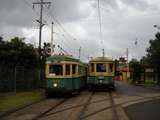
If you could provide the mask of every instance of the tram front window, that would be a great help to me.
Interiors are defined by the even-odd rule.
[[[96,71],[99,72],[106,72],[106,64],[101,63],[97,63],[99,64],[96,64]]]
[[[58,76],[63,75],[63,66],[61,65],[50,65],[49,68],[49,74],[51,74],[55,76]]]

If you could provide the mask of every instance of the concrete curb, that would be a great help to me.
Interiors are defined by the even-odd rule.
[[[34,101],[25,105],[20,106],[14,109],[10,110],[0,113],[0,118],[2,118],[11,114],[15,112],[30,106],[34,104],[38,103],[46,99],[45,97],[41,98],[40,100]]]

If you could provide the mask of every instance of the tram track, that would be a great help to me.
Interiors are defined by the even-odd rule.
[[[113,92],[109,92],[109,96],[112,110],[113,115],[112,113],[113,119],[114,120],[119,120],[118,114],[116,109],[116,105],[114,101],[114,99],[112,93]]]
[[[43,117],[48,113],[62,104],[69,100],[71,98],[68,98],[64,99],[60,101],[56,104],[50,108],[38,115],[32,119],[30,120],[38,120]]]
[[[149,97],[137,94],[131,95],[137,97],[137,98],[123,101],[118,103],[116,102],[119,98],[119,96],[114,96],[114,93],[112,92],[107,92],[108,97],[103,99],[96,100],[93,100],[93,95],[94,97],[95,92],[94,92],[87,94],[87,97],[78,96],[80,97],[75,99],[79,100],[78,101],[84,100],[84,103],[76,102],[75,105],[70,106],[65,108],[57,109],[58,108],[64,103],[69,100],[70,102],[70,98],[68,98],[62,99],[58,101],[51,106],[47,108],[45,108],[45,112],[43,109],[43,111],[41,110],[42,113],[38,114],[30,119],[33,120],[37,120],[46,118],[55,114],[67,111],[67,110],[71,110],[72,114],[72,116],[73,120],[81,120],[87,118],[104,111],[109,110],[113,116],[113,120],[119,120],[118,115],[119,112],[116,109],[116,108],[122,106],[122,105],[131,104],[129,103],[134,104],[138,103],[139,100],[141,102],[146,99],[147,100],[151,100],[160,99],[160,96],[158,95]],[[98,109],[92,110],[90,112],[90,108],[92,108],[92,105],[100,103],[101,105],[101,102],[109,102],[109,106],[103,106]],[[83,98],[81,100],[79,98]],[[115,99],[116,101],[113,100]],[[76,104],[79,103],[81,104]]]
[[[77,119],[77,120],[81,120],[96,114],[105,110],[109,109],[113,110],[112,111],[113,120],[119,120],[118,114],[116,109],[116,105],[114,101],[114,98],[112,92],[109,92],[107,95],[109,94],[109,98],[104,100],[108,100],[106,102],[110,101],[110,106],[106,107],[94,112],[87,115],[84,115],[88,107],[88,105],[89,105],[93,104],[90,102],[92,98],[95,93],[96,92],[93,92],[88,99],[87,102],[86,102],[81,110],[81,111]]]
[[[36,101],[23,106],[21,106],[13,110],[8,111],[3,113],[4,114],[0,114],[0,118],[3,118],[17,112],[22,110],[26,108],[34,105],[46,100],[46,98],[42,98],[42,99]]]
[[[93,91],[89,97],[86,102],[83,106],[83,107],[80,112],[77,118],[77,120],[82,120],[86,110],[87,110],[88,106],[90,103],[94,94],[95,94],[95,91]]]
[[[129,104],[133,102],[137,102],[143,100],[147,99],[154,100],[160,99],[159,97],[160,97],[160,96],[148,97],[140,96],[137,95],[137,97],[142,97],[140,98],[135,99],[131,100],[130,100],[120,103],[117,104],[113,103],[115,108],[114,109],[117,107],[120,106],[127,104]],[[108,106],[95,111],[84,116],[83,119],[90,117],[93,115],[97,114],[104,111],[109,109],[113,109],[113,108],[112,104],[111,106]],[[116,119],[114,120],[119,120],[119,117],[118,119],[114,118]],[[109,99],[113,99],[113,95],[112,98]],[[116,112],[117,115],[115,116],[119,116],[118,115]],[[116,110],[112,111],[114,112]],[[112,114],[114,115],[115,113]],[[135,104],[137,103],[133,103]]]

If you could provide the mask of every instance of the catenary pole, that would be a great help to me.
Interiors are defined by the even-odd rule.
[[[48,5],[48,8],[51,4],[51,2],[45,2],[42,0],[39,1],[41,2],[33,2],[33,9],[35,5],[40,5],[40,16],[39,20],[35,20],[39,23],[39,46],[38,47],[39,51],[39,55],[41,55],[41,48],[42,34],[42,28],[45,24],[44,25],[42,21],[43,19],[43,7],[44,5]]]

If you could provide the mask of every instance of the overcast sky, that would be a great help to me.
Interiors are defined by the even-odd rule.
[[[160,0],[100,0],[100,7],[101,13],[103,41],[101,43],[99,32],[99,24],[97,0],[43,0],[46,1],[51,1],[52,3],[50,7],[44,6],[43,17],[43,21],[46,25],[43,27],[43,31],[42,42],[49,42],[51,38],[50,36],[51,30],[51,21],[53,21],[52,15],[56,16],[55,17],[67,32],[64,32],[60,26],[55,22],[54,29],[54,44],[62,46],[68,52],[76,57],[78,56],[78,50],[81,46],[82,50],[81,55],[82,60],[86,60],[90,57],[96,57],[102,55],[102,48],[105,48],[105,56],[111,56],[115,58],[126,55],[126,48],[129,48],[129,59],[134,58],[139,58],[144,55],[145,55],[145,51],[149,44],[148,43],[149,40],[154,38],[154,35],[158,30],[152,26],[155,24],[160,25]],[[15,36],[26,37],[26,42],[30,42],[37,46],[38,46],[38,23],[34,20],[39,19],[39,6],[35,5],[34,9],[32,9],[32,3],[40,0],[0,0],[0,35],[4,37],[4,39],[8,40]],[[136,46],[134,43],[137,39],[138,43]]]

